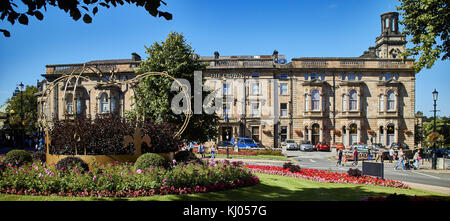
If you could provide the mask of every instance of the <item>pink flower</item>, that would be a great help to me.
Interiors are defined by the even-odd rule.
[[[136,170],[137,175],[138,174],[140,174],[144,171],[140,169]]]

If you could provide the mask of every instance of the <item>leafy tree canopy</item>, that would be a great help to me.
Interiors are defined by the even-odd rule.
[[[18,7],[15,0],[2,0],[0,3],[0,19],[9,21],[13,26],[17,21],[21,24],[28,25],[29,17],[34,17],[39,20],[43,20],[44,16],[42,12],[47,10],[47,6],[57,7],[69,14],[77,22],[82,16],[85,23],[92,23],[91,11],[93,17],[99,10],[99,6],[106,8],[115,7],[118,5],[133,4],[139,7],[144,7],[147,12],[154,17],[161,16],[168,20],[172,20],[172,14],[158,10],[161,4],[167,5],[164,1],[160,0],[81,0],[83,1],[75,0],[22,0],[21,4],[25,4],[24,9]],[[4,29],[0,29],[3,33],[5,37],[10,37],[10,32]]]
[[[192,95],[194,90],[194,71],[203,69],[204,67],[197,58],[194,58],[194,51],[189,44],[187,44],[182,34],[174,32],[169,34],[165,41],[160,43],[156,42],[149,47],[146,47],[146,52],[149,56],[146,60],[142,62],[137,73],[140,74],[147,72],[166,72],[175,78],[180,78],[189,81],[191,88],[191,105],[193,108],[194,100]],[[131,117],[141,116],[160,122],[174,123],[180,126],[183,124],[185,116],[182,114],[174,114],[171,108],[171,102],[174,96],[180,93],[176,91],[171,92],[172,80],[161,76],[149,76],[137,86],[135,90],[135,101],[133,110],[129,113]],[[219,117],[214,114],[208,114],[201,112],[204,114],[195,114],[191,116],[189,123],[181,138],[190,141],[204,142],[211,138],[216,138],[218,131]],[[204,91],[202,95],[202,102],[209,93]]]
[[[21,93],[18,93],[7,100],[7,105],[6,110],[9,115],[8,118],[8,123],[3,126],[9,128],[20,128],[21,123],[27,135],[31,135],[36,132],[37,124],[37,98],[35,95],[38,89],[34,86],[26,86],[25,90]],[[22,117],[22,123],[21,120],[21,115]]]
[[[405,26],[404,33],[412,37],[410,42],[414,44],[414,47],[408,49],[405,53],[406,56],[420,56],[416,62],[414,68],[416,72],[418,72],[425,67],[427,68],[431,68],[436,60],[442,56],[442,60],[448,60],[450,57],[450,43],[449,39],[450,25],[450,8],[448,0],[399,0],[401,4],[397,9],[403,17],[403,20],[399,22]]]

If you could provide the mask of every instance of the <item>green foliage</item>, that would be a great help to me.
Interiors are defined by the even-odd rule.
[[[138,158],[135,163],[135,168],[138,169],[144,170],[155,167],[166,167],[169,165],[168,164],[165,159],[161,156],[157,154],[153,153],[145,153]]]
[[[31,162],[32,162],[32,158],[31,154],[23,150],[11,150],[6,154],[4,163],[6,164],[10,164],[9,163],[16,166],[20,166],[26,163]]]
[[[57,170],[62,170],[66,171],[72,169],[76,167],[82,170],[79,171],[82,172],[89,171],[89,167],[87,163],[82,160],[81,158],[75,157],[67,157],[57,162],[56,167]]]
[[[32,152],[32,155],[31,153],[33,160],[34,161],[39,161],[43,163],[47,162],[46,161],[46,153],[41,151],[35,151],[37,152]]]
[[[150,0],[152,1],[144,0],[99,0],[101,1],[93,0],[76,1],[58,0],[23,1],[20,2],[27,8],[26,13],[21,13],[16,11],[17,5],[12,1],[3,1],[0,5],[0,12],[2,12],[0,19],[4,21],[5,17],[12,25],[17,21],[21,24],[28,25],[28,16],[34,17],[39,20],[43,20],[44,16],[42,12],[41,13],[43,7],[46,12],[48,6],[57,7],[67,13],[69,13],[73,20],[78,21],[84,12],[83,19],[84,23],[91,23],[92,19],[89,13],[90,9],[92,12],[92,16],[96,15],[100,6],[107,8],[114,7],[118,5],[123,5],[124,3],[133,4],[139,7],[143,7],[151,15],[155,17],[163,17],[167,20],[172,20],[172,14],[158,10],[162,2],[165,6],[167,4],[161,0]],[[9,31],[2,29],[0,29],[3,33],[5,37],[10,37]]]
[[[436,119],[436,132],[441,136],[443,137],[434,137],[436,138],[440,138],[433,141],[430,144],[429,139],[427,142],[427,138],[433,133],[434,129],[434,120],[431,118],[425,119],[429,122],[423,122],[423,127],[421,128],[423,141],[425,141],[427,145],[431,145],[432,147],[433,143],[434,143],[438,145],[450,146],[450,119],[446,117],[440,117]]]
[[[218,162],[217,164],[211,165],[200,165],[196,164],[180,165],[167,169],[160,167],[155,167],[145,170],[137,169],[129,163],[113,163],[105,165],[101,165],[95,162],[91,166],[91,171],[84,173],[78,168],[73,168],[64,170],[59,170],[55,167],[39,163],[27,164],[27,167],[19,168],[11,166],[6,166],[0,177],[0,192],[4,192],[7,190],[26,191],[30,194],[34,193],[38,195],[48,195],[66,193],[71,193],[81,196],[86,196],[100,194],[118,194],[121,196],[135,196],[136,192],[148,191],[163,187],[176,188],[190,188],[201,187],[204,189],[212,185],[217,187],[220,183],[229,183],[246,180],[255,176],[239,165]]]
[[[403,20],[399,22],[404,25],[404,33],[412,37],[410,41],[414,46],[406,51],[405,56],[416,56],[420,54],[419,60],[416,61],[414,67],[415,71],[418,72],[425,67],[427,68],[431,68],[436,60],[442,55],[442,60],[450,59],[450,43],[449,38],[450,22],[450,9],[448,1],[436,0],[399,0],[401,4],[397,9],[403,17]]]
[[[174,159],[178,162],[184,162],[184,163],[192,161],[197,162],[199,162],[199,160],[194,153],[190,152],[191,151],[183,150],[185,151],[181,151],[177,152],[174,156]]]
[[[34,86],[26,86],[25,90],[21,93],[19,93],[7,100],[7,105],[6,110],[9,114],[7,122],[4,126],[5,129],[17,128],[21,128],[21,124],[25,131],[26,135],[30,136],[36,131],[37,127],[37,98],[34,94],[37,92],[37,88]],[[21,123],[21,116],[23,117]]]
[[[146,48],[146,52],[149,56],[147,60],[143,61],[140,66],[136,74],[142,74],[148,72],[166,72],[175,78],[180,78],[189,81],[191,88],[191,94],[194,90],[194,71],[203,69],[204,67],[198,59],[194,59],[194,51],[189,44],[187,44],[182,34],[174,32],[169,34],[165,41],[160,43],[156,42],[151,46]],[[172,98],[180,92],[171,92],[172,80],[161,76],[149,76],[137,86],[135,90],[134,105],[134,110],[127,114],[132,117],[143,117],[146,119],[151,119],[158,123],[163,122],[173,123],[182,126],[185,116],[182,114],[174,114],[171,108],[171,104]],[[195,114],[191,117],[188,125],[185,131],[182,135],[182,139],[189,141],[205,142],[211,137],[216,137],[218,133],[219,116],[212,114],[204,114]],[[206,97],[208,92],[203,92],[202,102]],[[194,104],[193,96],[191,96],[191,104]]]

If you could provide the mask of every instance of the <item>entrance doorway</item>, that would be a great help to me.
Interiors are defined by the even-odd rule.
[[[394,125],[390,124],[387,127],[387,146],[389,146],[393,143],[395,142],[394,139],[394,132],[395,128]]]
[[[312,127],[312,141],[311,141],[313,145],[319,144],[318,143],[320,140],[320,126],[317,124],[313,124]]]
[[[222,127],[222,140],[225,141],[230,141],[232,136],[232,127]]]
[[[349,137],[350,141],[349,139],[349,145],[354,145],[352,144],[357,143],[357,125],[355,124],[351,124],[350,126]]]

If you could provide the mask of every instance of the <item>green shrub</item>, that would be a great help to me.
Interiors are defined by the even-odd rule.
[[[153,167],[168,167],[168,164],[165,159],[161,156],[157,154],[153,153],[145,153],[138,158],[135,163],[135,168],[143,170],[146,169]]]
[[[75,167],[76,166],[81,168],[81,172],[83,173],[85,171],[89,171],[89,167],[87,163],[82,160],[81,158],[75,157],[67,157],[59,161],[58,162],[56,165],[56,169],[61,170],[66,169],[70,169]]]
[[[34,161],[39,161],[45,163],[46,161],[46,153],[41,151],[37,151],[32,153],[32,157]]]
[[[11,150],[6,154],[4,163],[7,164],[9,163],[13,165],[20,166],[28,162],[32,162],[33,159],[32,158],[31,154],[23,150]]]
[[[185,150],[184,151],[180,151],[178,152],[174,155],[174,159],[178,162],[184,162],[184,163],[192,161],[197,161],[199,160],[195,154],[189,151]]]

